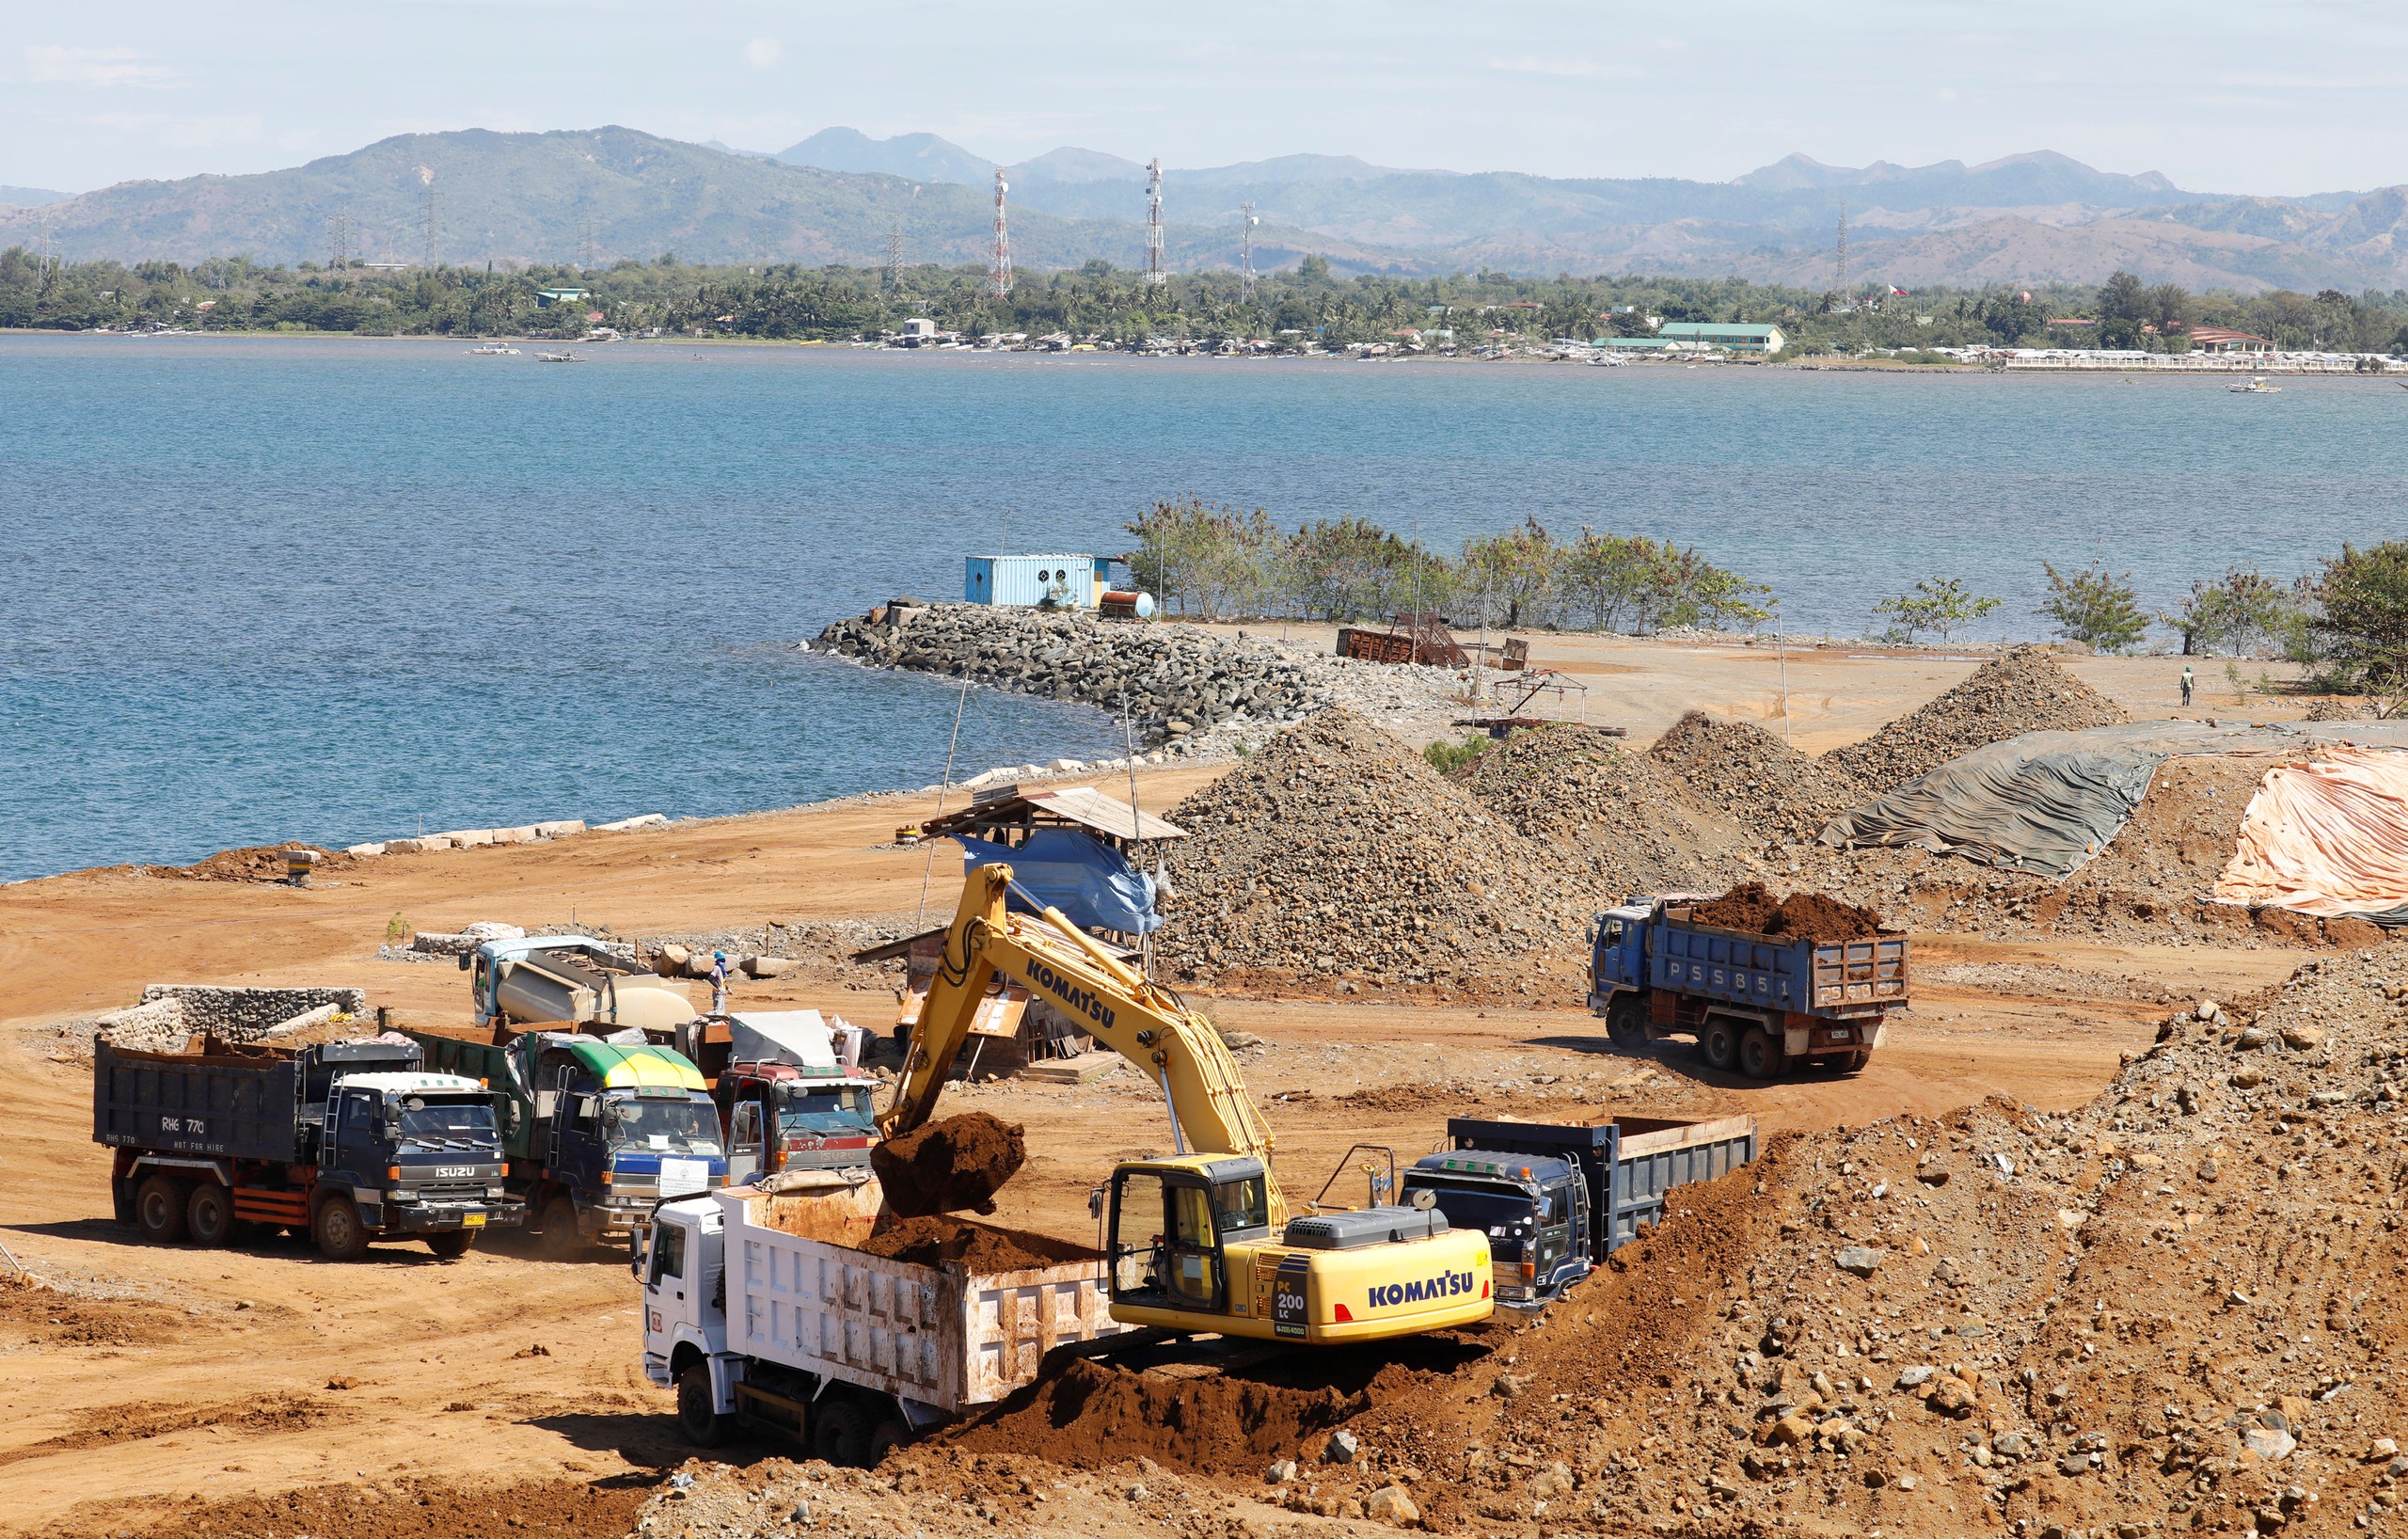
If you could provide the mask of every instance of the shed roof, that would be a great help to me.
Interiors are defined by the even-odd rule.
[[[1731,338],[1761,339],[1780,329],[1773,324],[1727,324],[1668,322],[1659,328],[1658,335],[1691,338]]]
[[[1186,831],[1161,818],[1145,814],[1090,786],[1023,788],[1010,785],[983,793],[968,807],[928,821],[922,827],[925,835],[937,836],[1029,821],[1039,824],[1076,825],[1117,838],[1138,841],[1186,837]]]

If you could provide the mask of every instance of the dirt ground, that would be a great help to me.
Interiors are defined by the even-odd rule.
[[[132,1001],[150,982],[358,985],[405,1020],[463,1020],[466,980],[452,965],[376,960],[388,923],[449,931],[477,920],[607,926],[621,937],[863,917],[949,913],[956,892],[944,854],[891,846],[894,827],[934,812],[933,799],[891,798],[564,841],[360,861],[306,889],[107,869],[0,887],[0,1041],[13,1135],[0,1169],[0,1245],[44,1287],[0,1287],[0,1354],[14,1389],[0,1404],[0,1531],[45,1534],[607,1534],[626,1531],[645,1491],[690,1455],[640,1370],[636,1293],[622,1259],[554,1264],[504,1236],[447,1265],[416,1245],[380,1245],[356,1265],[325,1264],[296,1240],[235,1252],[149,1247],[108,1216],[107,1161],[89,1140],[88,1079],[54,1027]],[[1198,996],[1219,1023],[1263,1039],[1240,1057],[1274,1130],[1286,1184],[1309,1196],[1358,1142],[1426,1151],[1455,1110],[1754,1113],[1768,1131],[1857,1126],[1905,1114],[1937,1117],[1995,1095],[2051,1113],[2078,1107],[2150,1042],[2169,999],[2231,998],[2289,975],[2297,951],[1919,936],[1919,1002],[1861,1076],[1755,1084],[1704,1070],[1683,1041],[1637,1058],[1615,1053],[1576,1000],[1520,1009]],[[958,1088],[947,1103],[1026,1125],[1030,1162],[1001,1196],[996,1222],[1093,1243],[1085,1195],[1116,1159],[1160,1150],[1156,1093],[1123,1071],[1078,1087],[998,1081]],[[1589,679],[1588,720],[1625,722],[1640,744],[1693,705],[1779,727],[1779,660],[1768,649],[1541,640],[1533,652]],[[1786,658],[1798,743],[1818,751],[1864,734],[1963,677],[1979,660],[1834,648]],[[894,1006],[882,977],[810,975],[743,986],[739,1003],[828,1007],[882,1030]],[[2172,714],[2178,660],[2075,659],[2074,671],[2138,714]],[[1220,771],[1181,766],[1144,776],[1146,804],[1164,808]]]

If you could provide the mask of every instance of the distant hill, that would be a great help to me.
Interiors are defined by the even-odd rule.
[[[996,165],[932,134],[911,134],[879,140],[845,126],[824,129],[774,156],[785,164],[833,171],[877,173],[929,182],[978,186],[990,182]]]
[[[74,195],[50,190],[0,185],[0,205],[40,206],[67,200]]]
[[[2099,281],[2116,268],[2192,288],[2391,288],[2408,285],[2408,187],[2290,198],[2196,194],[2156,173],[2103,173],[2060,154],[2037,152],[1973,165],[1830,167],[1798,154],[1726,182],[1396,169],[1344,156],[1299,155],[1164,174],[1166,258],[1180,269],[1233,266],[1244,205],[1258,216],[1257,262],[1267,269],[1318,252],[1341,271],[1726,274],[1820,287],[1831,281],[1839,208],[1848,209],[1851,281],[1902,285]],[[675,252],[691,261],[879,264],[900,217],[907,261],[974,264],[989,252],[993,161],[929,133],[877,140],[851,129],[827,129],[771,157],[613,128],[542,134],[460,133],[396,136],[354,152],[261,175],[130,183],[33,206],[0,203],[0,246],[42,241],[67,258],[182,259],[246,253],[267,262],[324,260],[335,214],[347,212],[356,258],[413,262],[425,254],[425,178],[434,177],[438,261],[576,262],[588,247],[603,262]],[[1015,262],[1032,269],[1142,262],[1146,169],[1139,162],[1067,146],[1007,167]]]

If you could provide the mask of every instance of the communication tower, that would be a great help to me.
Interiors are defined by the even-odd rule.
[[[337,271],[348,267],[350,261],[350,240],[351,232],[347,203],[338,203],[336,210],[327,221],[329,253],[327,262],[328,271]]]
[[[1158,286],[1166,280],[1164,265],[1164,232],[1162,219],[1162,168],[1158,156],[1149,164],[1146,282]]]
[[[1847,230],[1846,202],[1843,198],[1839,208],[1834,287],[1846,300],[1847,288]]]
[[[1249,302],[1255,297],[1256,277],[1253,262],[1253,232],[1259,220],[1254,214],[1252,203],[1242,203],[1242,242],[1241,263],[1242,297]]]
[[[431,270],[436,264],[436,249],[437,227],[435,184],[435,174],[431,167],[421,166],[417,168],[423,183],[423,243],[422,266]]]
[[[990,281],[991,294],[998,299],[1008,297],[1012,285],[1012,267],[1006,220],[1006,198],[1008,186],[1003,167],[997,167],[994,174],[994,204],[993,243]]]

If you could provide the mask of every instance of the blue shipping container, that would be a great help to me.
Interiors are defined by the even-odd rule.
[[[1041,554],[995,557],[973,556],[966,558],[965,602],[1033,607],[1051,601],[1057,608],[1095,609],[1109,559],[1088,555]]]

